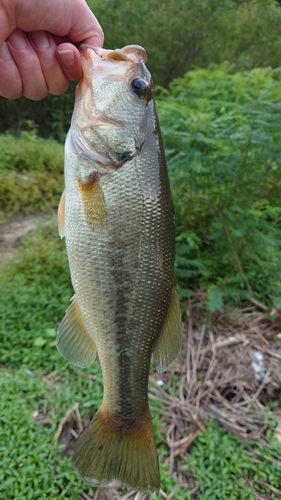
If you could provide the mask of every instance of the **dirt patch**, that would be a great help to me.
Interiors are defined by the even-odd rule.
[[[0,231],[0,264],[7,258],[11,256],[16,248],[20,246],[22,237],[28,232],[36,230],[38,225],[38,221],[45,220],[47,224],[46,216],[42,216],[41,214],[25,215],[18,214],[13,219],[6,222],[1,226]]]

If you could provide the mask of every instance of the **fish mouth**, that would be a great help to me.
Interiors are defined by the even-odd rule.
[[[80,45],[80,51],[82,58],[82,64],[83,76],[80,81],[77,88],[78,94],[86,93],[85,84],[86,88],[92,88],[92,82],[98,78],[99,76],[106,75],[107,80],[117,80],[127,78],[129,79],[129,83],[138,76],[141,78],[147,71],[145,65],[147,58],[146,52],[143,47],[136,45],[130,45],[126,46],[121,49],[106,49],[89,44],[84,43]]]
[[[117,49],[113,50],[105,49],[88,44],[84,43],[80,45],[80,50],[85,51],[88,49],[90,49],[98,56],[103,60],[121,62],[131,62],[139,64],[141,63],[145,64],[147,61],[147,56],[146,52],[144,48],[138,45],[130,45],[126,46],[121,49]]]

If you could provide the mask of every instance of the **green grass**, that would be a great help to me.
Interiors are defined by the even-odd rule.
[[[61,499],[77,500],[81,498],[81,490],[92,496],[92,489],[85,485],[72,468],[69,457],[62,455],[62,447],[54,437],[59,423],[69,408],[78,402],[82,421],[89,420],[100,405],[102,397],[102,378],[99,365],[95,363],[89,368],[83,371],[75,368],[59,355],[55,346],[55,332],[67,306],[72,293],[64,244],[58,237],[56,221],[24,237],[23,244],[1,268],[0,315],[1,319],[0,330],[1,343],[0,352],[1,365],[0,374],[0,423],[1,427],[0,450],[1,455],[0,470],[0,497],[4,499],[22,500]],[[281,468],[263,458],[256,464],[248,454],[246,446],[230,433],[223,431],[212,421],[207,424],[205,433],[199,435],[181,468],[184,473],[192,478],[191,483],[200,487],[200,500],[229,499],[255,500],[255,491],[269,491],[259,482],[264,480],[274,487],[280,486]],[[168,471],[169,452],[162,430],[164,425],[160,412],[154,410],[152,414],[158,448],[163,492],[170,494],[177,482],[176,471],[170,479]],[[190,493],[185,489],[177,487],[173,496],[174,500],[191,499]],[[260,452],[275,457],[277,448],[272,445],[272,451],[260,447]],[[174,379],[164,387],[174,393],[178,385]],[[168,410],[162,402],[153,400],[153,407]],[[38,414],[44,419],[44,425],[37,421]],[[162,499],[161,494],[152,496],[156,500]],[[95,379],[84,377],[90,373]],[[278,497],[271,492],[271,500]]]
[[[2,285],[0,292],[0,306],[1,328],[1,360],[10,367],[16,367],[23,364],[34,370],[42,366],[42,355],[44,359],[43,366],[51,370],[55,369],[59,358],[54,347],[50,347],[46,333],[48,329],[56,328],[63,316],[73,292],[72,291],[64,244],[58,236],[56,220],[53,220],[50,224],[43,226],[35,233],[28,234],[24,240],[23,245],[14,255],[12,261],[3,266],[1,277]],[[45,344],[40,343],[41,338]]]
[[[267,493],[271,490],[266,486],[266,483],[275,488],[280,488],[280,476],[281,468],[272,462],[262,459],[254,461],[249,455],[246,445],[231,433],[222,431],[218,425],[212,420],[207,424],[205,433],[199,435],[196,440],[192,449],[192,454],[187,457],[187,461],[183,468],[195,476],[200,487],[200,500],[222,500],[227,499],[236,500],[252,500],[256,498],[255,493]],[[281,448],[280,443],[272,442],[272,450],[268,450],[261,446],[260,451],[266,455],[272,455],[276,460],[276,455],[281,452]],[[271,492],[271,500],[276,500],[281,497]],[[251,444],[256,448],[259,448],[255,443]],[[265,484],[261,485],[264,480]]]
[[[76,396],[74,390],[70,398],[69,391],[65,391],[65,382],[56,391],[45,383],[38,374],[31,378],[23,368],[15,370],[2,369],[0,373],[1,407],[1,432],[0,498],[19,500],[48,499],[58,498],[60,499],[77,497],[82,488],[81,483],[69,466],[69,459],[60,455],[60,448],[58,444],[53,438],[58,420],[66,410],[72,398]],[[48,411],[49,426],[37,425],[32,413],[39,410]]]

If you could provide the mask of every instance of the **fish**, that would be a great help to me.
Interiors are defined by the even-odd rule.
[[[58,208],[59,230],[60,236],[65,238],[72,283],[75,294],[58,329],[57,349],[68,361],[82,368],[91,365],[98,354],[102,372],[104,389],[102,403],[90,424],[79,436],[73,450],[72,463],[85,482],[95,487],[117,480],[135,490],[153,492],[160,489],[159,464],[148,400],[148,384],[151,360],[159,374],[168,369],[178,356],[181,348],[182,327],[180,306],[174,275],[175,243],[175,218],[167,169],[159,124],[155,108],[153,80],[146,66],[146,52],[141,46],[131,45],[115,50],[103,49],[83,44],[81,48],[83,75],[77,86],[73,116],[65,144],[65,188]]]

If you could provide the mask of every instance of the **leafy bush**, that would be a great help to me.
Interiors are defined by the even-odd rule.
[[[208,305],[211,310],[218,309],[224,301],[239,301],[251,296],[266,302],[280,302],[281,292],[281,229],[280,225],[281,207],[281,134],[280,130],[281,104],[281,69],[255,69],[250,72],[231,74],[231,68],[226,64],[215,69],[197,69],[186,74],[184,78],[178,79],[171,84],[169,92],[162,90],[162,99],[158,107],[169,167],[178,227],[176,269],[182,297],[187,295],[187,290],[195,284],[209,291]]]
[[[22,137],[19,140],[11,135],[4,135],[0,136],[0,211],[4,211],[8,216],[19,210],[26,212],[42,211],[46,212],[53,208],[57,208],[63,188],[63,147],[54,140],[46,140],[39,138],[32,132],[23,133]]]
[[[148,63],[157,84],[167,85],[170,81],[196,66],[205,67],[212,63],[220,64],[227,60],[234,65],[235,71],[268,66],[276,67],[280,65],[281,38],[280,33],[281,11],[275,0],[206,0],[202,2],[195,0],[170,0],[166,3],[159,0],[151,0],[147,1],[129,0],[121,2],[117,0],[88,0],[89,5],[99,20],[104,30],[106,48],[115,48],[134,43],[144,46],[148,53]]]

